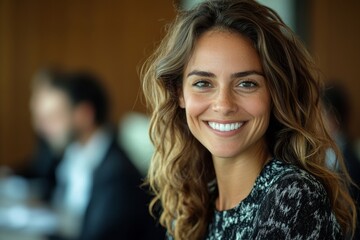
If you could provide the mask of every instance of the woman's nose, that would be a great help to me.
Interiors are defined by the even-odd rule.
[[[237,111],[238,106],[237,105],[235,97],[231,91],[232,90],[226,89],[221,89],[216,96],[213,103],[213,110],[216,112],[221,113],[224,115],[228,115]]]

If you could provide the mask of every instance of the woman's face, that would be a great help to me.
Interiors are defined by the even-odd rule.
[[[264,136],[269,124],[271,108],[271,102],[266,80],[263,75],[261,62],[257,53],[249,40],[239,34],[216,30],[204,33],[197,41],[193,52],[184,73],[182,93],[179,100],[180,107],[185,108],[187,123],[191,132],[213,155],[219,158],[235,158],[241,155],[266,150]]]

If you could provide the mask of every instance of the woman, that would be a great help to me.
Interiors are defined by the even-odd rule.
[[[153,112],[150,133],[155,149],[148,177],[149,183],[155,194],[151,207],[160,202],[163,209],[160,220],[167,229],[169,238],[186,239],[341,239],[352,235],[355,223],[355,206],[347,191],[348,179],[345,168],[341,176],[327,169],[324,162],[326,149],[330,147],[337,152],[337,148],[324,127],[319,100],[321,84],[314,64],[304,47],[274,11],[251,0],[215,0],[204,2],[192,10],[180,13],[157,50],[142,68],[144,95]]]

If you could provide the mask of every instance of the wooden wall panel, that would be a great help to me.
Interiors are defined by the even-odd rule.
[[[113,106],[112,119],[117,122],[122,114],[130,110],[144,111],[144,106],[139,102],[135,102],[139,89],[139,81],[136,68],[154,46],[154,42],[160,39],[164,25],[172,20],[174,16],[174,10],[172,1],[165,0],[147,1],[85,0],[68,1],[45,0],[0,0],[0,164],[8,164],[15,167],[22,164],[22,160],[32,151],[34,138],[32,130],[29,109],[30,86],[31,77],[38,67],[49,64],[57,64],[71,68],[85,68],[93,71],[103,78],[105,86],[108,90]]]
[[[310,1],[312,10],[310,16],[311,17],[310,42],[311,48],[324,75],[326,80],[334,80],[343,86],[348,93],[352,108],[351,117],[351,122],[349,126],[350,132],[353,138],[360,138],[360,77],[359,73],[360,67],[360,1],[356,0],[339,1],[335,0],[317,0]]]

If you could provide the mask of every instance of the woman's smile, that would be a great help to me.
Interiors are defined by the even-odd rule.
[[[234,131],[240,128],[244,123],[245,122],[240,122],[224,123],[212,121],[209,121],[207,122],[211,129],[221,132],[227,132]]]
[[[216,136],[226,138],[233,137],[239,135],[245,123],[244,121],[218,121],[213,120],[209,121],[204,121],[204,122],[208,127],[209,130]]]

